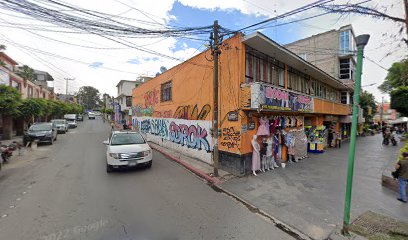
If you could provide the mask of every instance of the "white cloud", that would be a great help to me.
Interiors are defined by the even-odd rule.
[[[40,69],[48,71],[56,78],[55,85],[56,89],[65,92],[65,86],[64,77],[76,77],[76,82],[71,85],[91,85],[97,87],[102,93],[106,92],[112,95],[116,95],[115,84],[122,79],[134,79],[139,75],[154,75],[163,66],[169,68],[179,63],[178,61],[161,58],[157,59],[154,55],[126,47],[95,35],[73,34],[68,34],[45,32],[35,32],[57,40],[53,41],[17,28],[4,27],[9,24],[3,21],[28,24],[30,29],[39,24],[42,28],[51,24],[13,17],[1,14],[4,10],[0,10],[0,42],[6,37],[14,42],[75,60],[71,61],[44,55],[18,47],[6,42],[8,54],[21,63]],[[357,34],[366,33],[371,34],[371,38],[366,50],[366,54],[371,60],[379,61],[390,51],[397,49],[394,42],[381,34],[395,32],[399,29],[394,23],[363,17],[347,17],[337,21],[337,16],[326,16],[303,22],[301,31],[296,33],[304,37],[351,23]],[[178,18],[169,14],[176,0],[145,1],[127,0],[108,0],[104,1],[90,0],[71,0],[70,4],[123,17],[137,19],[148,22],[167,23]],[[181,4],[195,8],[210,10],[220,9],[225,10],[237,10],[248,15],[265,15],[272,16],[286,12],[315,1],[253,0],[178,0]],[[173,38],[159,39],[143,38],[145,39],[128,39],[133,44],[147,48],[163,54],[186,60],[199,52],[184,43],[181,50],[176,48],[177,40]],[[363,85],[382,81],[386,75],[385,71],[368,61],[365,61],[364,66]],[[404,45],[398,51],[378,63],[387,68],[394,62],[402,58],[407,52]],[[389,11],[393,14],[402,15],[402,0],[394,0],[395,6]],[[134,21],[125,21],[127,23],[151,28],[159,25],[144,24]],[[101,48],[97,49],[71,46],[57,41],[62,41],[73,44]],[[382,98],[375,86],[366,89],[376,94],[377,98]],[[102,65],[92,70],[88,65],[100,61]],[[382,1],[376,0],[373,4],[384,5]],[[108,70],[107,68],[121,70],[122,72]],[[104,48],[115,48],[115,50],[102,49]],[[382,42],[386,46],[381,46]]]

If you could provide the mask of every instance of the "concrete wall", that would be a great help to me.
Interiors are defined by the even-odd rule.
[[[339,78],[339,63],[338,56],[340,45],[340,37],[338,31],[333,30],[323,33],[304,39],[295,42],[284,46],[301,57],[302,54],[306,54],[306,60],[313,64],[335,78]]]
[[[213,147],[212,142],[212,138],[210,135],[211,121],[197,120],[189,120],[169,118],[134,117],[132,119],[132,125],[136,127],[148,140],[165,147],[174,149],[183,154],[192,157],[212,165],[211,152]]]

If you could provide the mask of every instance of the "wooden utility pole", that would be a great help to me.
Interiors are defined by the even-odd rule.
[[[219,51],[218,47],[219,41],[219,28],[218,21],[216,20],[214,21],[213,30],[213,52],[214,66],[213,89],[213,125],[213,154],[214,176],[218,177],[219,158],[218,145],[218,59]]]

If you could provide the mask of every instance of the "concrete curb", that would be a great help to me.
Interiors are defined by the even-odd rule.
[[[196,175],[204,179],[208,182],[212,184],[217,185],[221,184],[221,182],[214,178],[209,176],[204,172],[198,169],[197,169],[190,165],[176,158],[175,158],[164,151],[163,151],[152,145],[150,145],[151,148],[157,151],[174,161],[181,165]]]
[[[164,151],[152,145],[150,145],[151,148],[159,152],[165,156],[181,165],[196,175],[206,180],[209,184],[215,191],[224,193],[229,196],[233,198],[242,204],[246,207],[252,212],[260,215],[270,220],[273,224],[275,226],[289,235],[298,240],[313,240],[313,239],[295,228],[283,222],[264,211],[255,206],[243,199],[229,191],[225,189],[220,186],[221,182],[214,178],[209,176],[201,170],[197,169],[190,165],[170,155]]]

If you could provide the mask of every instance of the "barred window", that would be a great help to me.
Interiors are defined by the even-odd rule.
[[[171,101],[172,99],[172,82],[170,81],[161,85],[161,101],[163,102],[167,101]]]

